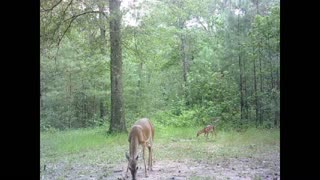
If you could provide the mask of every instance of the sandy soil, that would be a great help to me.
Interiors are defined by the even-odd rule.
[[[271,152],[257,155],[250,157],[226,158],[221,158],[213,162],[204,160],[199,161],[189,160],[176,161],[162,160],[154,162],[153,171],[148,171],[149,178],[144,177],[144,170],[143,161],[139,159],[139,169],[137,174],[137,178],[142,180],[149,179],[177,180],[196,179],[215,179],[219,180],[230,179],[234,180],[255,179],[264,179],[271,180],[280,179],[280,153],[278,152]],[[87,164],[84,162],[81,164],[77,164],[65,162],[60,162],[53,164],[47,164],[45,168],[43,167],[41,175],[41,179],[73,179],[82,180],[99,179],[103,180],[126,179],[131,179],[131,175],[129,171],[126,177],[126,169],[127,163],[117,164]]]

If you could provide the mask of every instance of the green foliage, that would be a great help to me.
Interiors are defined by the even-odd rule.
[[[203,126],[212,123],[213,118],[220,117],[219,127],[226,130],[233,129],[247,129],[253,126],[268,128],[274,127],[280,120],[280,9],[278,1],[243,1],[239,4],[235,1],[217,1],[205,0],[200,2],[191,0],[174,2],[167,1],[147,1],[136,9],[127,8],[122,17],[128,16],[134,11],[142,14],[147,9],[146,14],[134,18],[141,23],[135,27],[122,22],[123,90],[127,127],[129,128],[138,118],[149,117],[160,127],[170,126],[183,127]],[[66,8],[69,2],[63,2],[51,11],[41,13],[41,59],[40,63],[41,103],[41,118],[40,127],[41,131],[49,131],[100,126],[104,126],[110,120],[110,49],[108,41],[108,21],[93,13],[84,14],[75,19],[57,48],[56,44],[68,26],[69,18],[76,14],[83,12],[83,4],[86,9],[97,9],[100,2],[108,8],[104,1],[88,1],[85,5],[80,2],[73,2],[70,9]],[[188,61],[187,76],[187,82],[183,81],[183,53]],[[245,104],[243,113],[240,109],[240,84],[245,90],[243,99]],[[52,2],[41,2],[43,7],[52,7]],[[101,37],[100,30],[105,27],[105,39]],[[237,8],[243,9],[239,15],[234,12]],[[240,72],[239,57],[242,63]],[[240,73],[244,80],[240,82]],[[184,45],[181,37],[185,37]],[[260,115],[262,119],[258,122]]]
[[[196,112],[193,110],[182,110],[178,115],[174,114],[177,112],[173,111],[168,111],[170,112],[165,111],[159,112],[152,117],[152,121],[153,120],[159,124],[160,126],[164,126],[183,127],[191,127],[195,125],[196,119]]]

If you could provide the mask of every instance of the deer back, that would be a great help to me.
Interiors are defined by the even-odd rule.
[[[154,128],[149,119],[145,118],[138,120],[134,125],[131,130],[130,133],[129,137],[129,141],[134,137],[138,137],[139,144],[146,142],[148,142],[154,138]]]

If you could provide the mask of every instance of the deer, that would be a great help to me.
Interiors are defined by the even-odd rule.
[[[208,125],[208,126],[204,128],[197,132],[197,137],[201,134],[205,133],[204,134],[204,137],[205,135],[208,139],[208,134],[211,133],[213,137],[213,131],[215,133],[215,137],[216,135],[215,127],[212,125]]]
[[[143,156],[145,171],[145,177],[148,177],[146,166],[145,155],[145,148],[148,147],[149,154],[148,163],[148,170],[152,170],[152,157],[154,134],[154,127],[150,120],[147,118],[143,118],[139,120],[131,127],[128,140],[129,142],[129,155],[126,151],[126,157],[128,161],[128,164],[126,173],[128,173],[128,169],[130,169],[132,177],[132,180],[135,180],[138,168],[137,163],[139,157],[138,154],[138,146],[141,145],[142,147],[143,152]]]

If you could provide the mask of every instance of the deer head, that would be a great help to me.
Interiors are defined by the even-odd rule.
[[[138,154],[135,158],[131,158],[128,154],[127,152],[126,154],[126,158],[127,158],[129,162],[128,167],[131,173],[132,177],[133,180],[137,179],[136,178],[136,174],[138,169],[137,162],[139,157]]]

